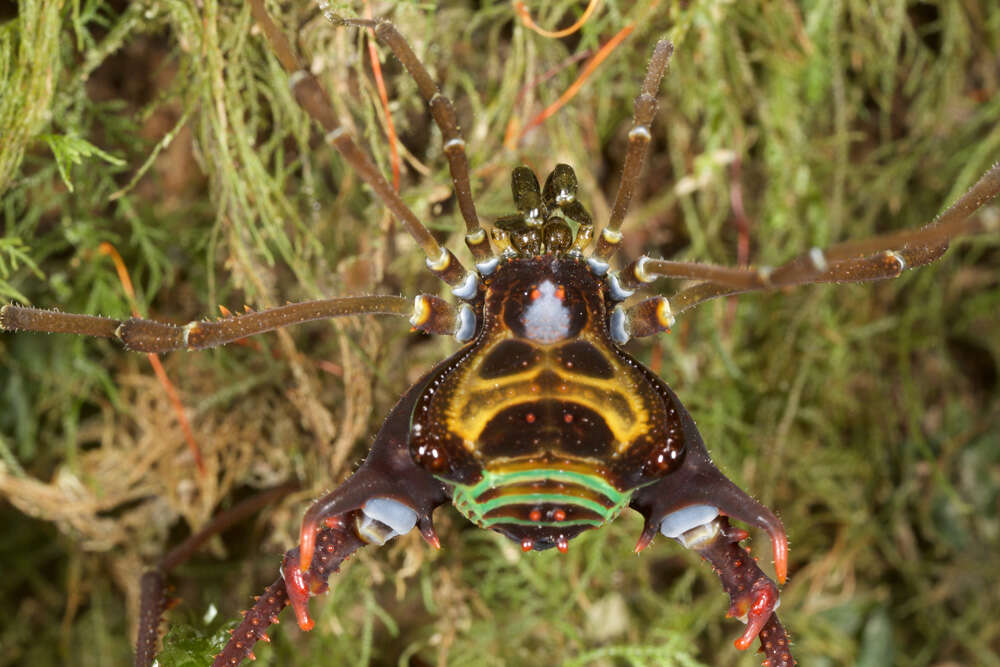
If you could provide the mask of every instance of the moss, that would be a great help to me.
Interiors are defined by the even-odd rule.
[[[1000,97],[994,56],[1000,49],[1000,17],[989,2],[661,2],[655,9],[608,0],[574,36],[549,40],[522,27],[508,3],[382,4],[455,102],[468,143],[478,209],[487,221],[510,212],[509,171],[522,162],[545,174],[558,160],[574,164],[595,219],[606,220],[621,168],[631,105],[654,41],[664,33],[677,43],[643,180],[626,225],[626,253],[736,264],[739,209],[749,225],[749,261],[773,265],[813,246],[924,224],[1000,156]],[[881,284],[812,287],[709,303],[681,321],[671,335],[630,348],[672,384],[695,416],[717,462],[733,479],[780,512],[792,541],[791,578],[781,608],[802,664],[996,664],[995,575],[998,565],[1000,291],[996,233],[959,241],[939,263]],[[130,305],[99,243],[113,242],[132,272],[142,312],[178,322],[212,315],[216,304],[262,306],[323,295],[439,291],[416,248],[309,126],[243,3],[160,1],[113,3],[80,0],[70,3],[22,2],[0,29],[0,187],[4,228],[0,243],[1,298],[72,311],[125,317]],[[212,352],[168,355],[163,360],[186,405],[210,473],[198,477],[170,405],[142,356],[125,354],[107,342],[31,335],[0,336],[0,493],[15,509],[5,508],[0,664],[119,665],[128,657],[140,570],[213,514],[262,487],[299,477],[305,489],[218,540],[173,577],[182,605],[169,615],[185,642],[200,631],[209,604],[228,622],[271,580],[308,501],[348,474],[398,395],[455,343],[410,335],[401,321],[319,323]],[[520,554],[518,546],[470,526],[449,508],[437,520],[445,549],[432,553],[413,535],[351,561],[328,595],[313,601],[319,627],[308,636],[284,622],[257,653],[268,664],[517,664],[672,665],[758,663],[730,645],[739,630],[710,571],[676,546],[659,541],[639,558],[630,554],[640,526],[635,515],[573,541],[569,554]],[[341,116],[388,174],[391,162],[362,34],[331,25],[303,2],[271,7],[325,82]],[[438,136],[406,72],[381,49],[394,122],[403,140],[403,198],[457,253],[463,244]],[[582,67],[571,56],[598,47],[630,22],[636,28],[564,108],[511,149],[502,148],[510,119],[524,123],[566,90]],[[582,12],[582,2],[531,3],[537,24],[564,27]],[[67,170],[71,193],[50,147],[79,139],[100,150]],[[363,3],[337,2],[334,11],[363,15]],[[767,542],[756,536],[754,548],[769,561]]]

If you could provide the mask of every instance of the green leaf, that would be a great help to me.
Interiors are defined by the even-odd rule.
[[[68,189],[72,192],[73,187],[69,174],[69,170],[72,165],[82,164],[84,160],[95,156],[110,164],[117,166],[123,166],[125,161],[106,152],[80,137],[73,135],[42,134],[40,136],[49,146],[55,156],[59,172]]]
[[[212,662],[214,656],[221,652],[230,637],[230,632],[235,624],[212,629],[190,625],[177,624],[171,627],[163,641],[163,648],[157,657],[157,664],[161,667],[201,667]]]

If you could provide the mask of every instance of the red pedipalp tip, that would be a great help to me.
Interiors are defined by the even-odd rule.
[[[308,571],[315,551],[315,542],[317,529],[314,523],[308,519],[308,517],[304,520],[300,531],[299,550],[299,565],[298,569],[302,572]]]
[[[772,536],[772,546],[774,554],[774,561],[777,581],[779,585],[783,585],[787,579],[788,561],[788,546],[787,539],[783,531]]]
[[[747,625],[743,634],[734,641],[734,646],[741,651],[749,648],[760,633],[766,623],[770,618],[778,601],[777,591],[773,583],[768,582],[757,590],[747,613]]]
[[[296,613],[298,624],[300,629],[307,632],[312,630],[315,626],[315,622],[307,614],[303,617],[300,617],[298,613]]]
[[[292,607],[299,627],[304,631],[310,631],[315,625],[309,615],[308,602],[311,592],[306,580],[306,574],[294,562],[294,557],[286,556],[282,570],[284,574],[286,592],[290,606]]]

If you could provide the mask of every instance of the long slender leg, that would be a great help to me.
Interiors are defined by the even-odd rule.
[[[218,346],[253,335],[300,323],[327,318],[363,314],[414,315],[414,326],[418,326],[414,302],[406,298],[393,296],[364,296],[335,298],[290,304],[262,311],[234,316],[226,311],[227,317],[213,322],[199,321],[178,325],[133,317],[125,320],[58,312],[6,304],[0,310],[0,330],[63,333],[118,339],[127,349],[151,353],[160,353],[178,349],[200,349]],[[434,309],[435,315],[419,322],[439,326],[448,318],[442,311],[450,307],[441,299],[420,296],[416,303]]]
[[[642,258],[631,264],[619,275],[619,284],[625,289],[633,289],[644,282],[649,282],[661,277],[679,278],[710,281],[740,291],[751,291],[773,289],[823,282],[864,282],[898,277],[903,270],[928,264],[940,258],[948,248],[948,241],[931,246],[908,246],[895,250],[885,250],[872,256],[831,261],[824,250],[816,248],[775,268],[742,269],[702,263],[680,262]]]
[[[410,323],[415,329],[434,334],[459,336],[462,331],[468,329],[468,305],[459,311],[435,295],[418,295],[412,302],[404,297],[385,296],[344,297],[290,304],[258,312],[235,315],[226,310],[224,319],[213,321],[195,321],[180,325],[134,317],[124,320],[38,309],[8,304],[0,308],[0,330],[63,333],[118,339],[127,349],[151,353],[162,353],[178,349],[193,350],[219,346],[254,335],[301,323],[335,317],[370,314],[410,316]]]
[[[211,537],[243,521],[262,508],[272,504],[298,487],[298,482],[293,481],[260,493],[239,503],[228,510],[219,514],[203,528],[189,537],[165,556],[156,567],[143,575],[140,585],[140,620],[137,636],[134,663],[135,667],[149,667],[154,663],[159,634],[159,626],[166,607],[165,584],[166,575],[187,560]]]
[[[428,105],[434,120],[442,134],[443,149],[448,161],[458,205],[466,225],[466,242],[478,263],[489,261],[493,256],[488,237],[480,225],[471,191],[466,144],[457,120],[453,104],[440,90],[405,38],[392,23],[384,19],[367,20],[338,18],[339,22],[349,26],[373,28],[377,39],[387,45],[404,66],[416,83],[420,94]]]
[[[451,252],[441,247],[422,223],[389,184],[369,157],[364,153],[351,136],[339,123],[329,97],[315,76],[299,62],[288,41],[269,16],[262,0],[250,0],[254,18],[263,30],[272,50],[290,76],[290,81],[297,103],[324,129],[326,141],[335,148],[373,190],[378,198],[389,209],[421,247],[427,256],[428,268],[452,287],[460,286],[467,278],[467,272]]]
[[[897,278],[903,271],[931,263],[940,258],[948,248],[948,242],[930,247],[918,246],[886,251],[874,256],[839,261],[832,265],[824,259],[822,251],[815,253],[807,260],[797,258],[786,263],[771,272],[764,271],[753,274],[747,282],[753,284],[741,286],[713,281],[697,284],[683,290],[670,297],[671,309],[677,315],[706,301],[720,296],[818,283],[862,282]]]
[[[641,90],[635,101],[633,124],[628,134],[629,143],[623,168],[623,173],[607,227],[601,233],[593,257],[602,262],[607,262],[617,250],[621,241],[620,229],[625,217],[639,177],[648,145],[651,139],[650,127],[658,107],[656,95],[673,51],[673,43],[661,39],[655,46]]]
[[[921,228],[836,244],[825,249],[815,248],[773,269],[740,269],[708,264],[655,260],[644,257],[638,259],[616,276],[618,283],[626,293],[661,277],[692,279],[706,281],[680,291],[669,299],[674,316],[718,296],[824,282],[863,282],[897,277],[904,270],[925,265],[939,259],[947,249],[949,242],[958,235],[983,231],[978,221],[968,219],[970,215],[1000,193],[1000,162],[991,168],[970,190],[934,220]]]

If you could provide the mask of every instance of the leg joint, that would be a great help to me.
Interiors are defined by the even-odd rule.
[[[382,545],[392,538],[407,533],[417,524],[417,512],[404,504],[391,498],[377,497],[367,501],[357,519],[357,531],[359,536],[367,542]]]
[[[688,506],[675,511],[664,517],[660,524],[660,532],[665,536],[676,540],[687,548],[698,548],[699,545],[711,540],[717,535],[721,527],[717,520],[719,509],[713,505],[698,504]]]

